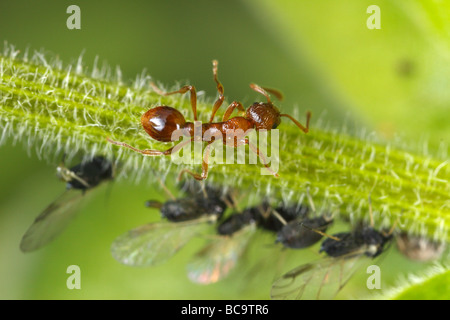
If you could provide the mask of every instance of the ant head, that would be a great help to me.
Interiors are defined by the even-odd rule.
[[[261,87],[258,85],[252,83],[250,86],[253,90],[265,96],[267,100],[267,103],[255,103],[247,109],[246,116],[254,125],[257,130],[262,129],[271,130],[276,129],[281,122],[281,117],[286,117],[295,123],[296,126],[300,128],[303,132],[307,133],[309,130],[309,121],[311,116],[311,112],[307,112],[307,120],[306,127],[301,124],[291,116],[287,114],[281,114],[277,107],[273,105],[269,96],[269,93],[273,94],[277,99],[281,101],[283,99],[283,95],[278,90]]]
[[[172,134],[175,130],[180,129],[185,125],[186,121],[183,115],[177,110],[171,107],[167,106],[160,106],[151,109],[144,113],[141,119],[141,123],[145,131],[154,139],[158,141],[164,142],[168,142],[172,141]]]
[[[281,122],[280,110],[276,107],[270,102],[265,103],[261,102],[256,102],[250,106],[246,111],[246,116],[254,125],[256,130],[264,129],[269,130],[276,129]]]

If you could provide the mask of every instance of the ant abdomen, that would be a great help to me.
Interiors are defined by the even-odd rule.
[[[167,106],[158,106],[147,111],[141,118],[141,123],[145,131],[154,139],[158,141],[165,142],[172,142],[172,133],[176,130],[185,128],[186,121],[183,115],[179,111],[174,108]]]

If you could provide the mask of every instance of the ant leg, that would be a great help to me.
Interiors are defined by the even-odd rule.
[[[181,170],[178,176],[178,181],[180,181],[183,174],[186,173],[192,176],[197,180],[201,181],[206,179],[208,175],[208,161],[210,150],[209,146],[213,143],[211,142],[206,146],[205,150],[205,154],[202,161],[202,171],[201,175],[193,172],[189,169],[185,169]]]
[[[233,112],[236,107],[240,112],[244,112],[245,114],[245,109],[241,103],[240,102],[234,101],[228,106],[223,117],[222,122],[224,122],[228,120]]]
[[[262,87],[256,84],[252,83],[251,82],[250,87],[251,89],[265,96],[268,102],[271,103],[271,101],[268,92],[274,95],[277,99],[281,101],[283,100],[283,96],[281,92],[275,89],[268,88]]]
[[[269,165],[268,166],[267,161],[263,153],[261,152],[260,152],[259,148],[255,146],[251,143],[250,142],[248,138],[245,139],[245,144],[249,145],[249,147],[253,152],[257,154],[263,164],[271,173],[273,175],[277,178],[279,177],[279,175],[271,169]]]
[[[184,86],[178,90],[177,91],[169,92],[164,92],[160,89],[152,82],[150,84],[155,92],[159,93],[158,94],[166,96],[179,93],[184,94],[190,91],[190,101],[194,116],[194,120],[197,121],[197,99],[196,90],[194,86],[188,85]]]
[[[291,116],[287,114],[280,114],[280,117],[286,117],[293,121],[304,133],[308,133],[309,131],[309,125],[311,116],[311,112],[309,110],[306,115],[306,127],[301,124],[295,119]]]
[[[225,197],[222,199],[228,207],[233,208],[234,211],[239,212],[240,212],[239,207],[238,209],[237,203],[238,203],[235,198],[234,195],[230,194],[227,196],[230,198],[228,201],[227,197]]]
[[[213,69],[214,81],[215,81],[217,85],[217,89],[219,93],[219,97],[217,101],[214,103],[212,113],[210,118],[209,123],[212,123],[215,115],[217,111],[220,107],[224,101],[224,90],[223,85],[219,82],[217,74],[218,72],[218,62],[217,60],[213,60]]]
[[[113,144],[124,147],[128,148],[134,151],[142,154],[146,156],[152,156],[169,155],[173,152],[175,152],[188,143],[192,142],[192,138],[191,140],[184,141],[164,151],[147,149],[143,150],[138,149],[127,144],[122,142],[115,141],[107,137],[107,141]]]

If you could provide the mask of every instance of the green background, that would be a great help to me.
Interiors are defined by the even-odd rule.
[[[219,59],[219,74],[228,102],[238,100],[247,105],[260,98],[247,86],[251,82],[280,89],[286,97],[279,107],[288,112],[298,107],[300,116],[307,110],[313,110],[313,124],[326,123],[333,127],[346,126],[374,130],[388,141],[394,141],[399,135],[410,148],[427,141],[432,153],[450,138],[449,121],[449,34],[448,4],[432,1],[380,1],[382,30],[368,30],[366,25],[368,1],[182,1],[38,1],[4,1],[0,3],[0,40],[14,44],[20,51],[45,49],[68,63],[75,62],[82,53],[85,64],[91,67],[97,55],[100,64],[119,65],[124,79],[130,83],[144,68],[155,79],[168,86],[188,82],[211,98],[216,95],[211,69],[211,60]],[[26,150],[20,142],[14,145],[8,140],[0,149],[0,299],[268,299],[271,282],[275,276],[305,261],[318,258],[317,247],[300,252],[282,252],[270,235],[257,235],[253,240],[250,252],[233,275],[218,284],[201,286],[190,283],[186,276],[185,265],[193,253],[201,247],[202,239],[196,239],[165,265],[152,268],[132,268],[120,265],[110,256],[109,247],[116,236],[136,226],[159,219],[157,212],[146,209],[142,204],[149,198],[164,200],[163,195],[151,187],[156,184],[149,175],[139,186],[123,179],[98,190],[95,198],[87,204],[64,234],[53,243],[35,253],[24,254],[19,251],[20,238],[38,213],[64,190],[64,185],[55,178],[55,164],[39,160],[34,149]],[[402,275],[426,268],[423,264],[409,262],[392,248],[381,263],[384,286],[394,285]],[[81,267],[81,290],[68,290],[66,268],[73,263]],[[366,274],[362,270],[349,286],[346,297],[360,297],[359,293],[372,294],[365,287]],[[76,3],[81,9],[81,30],[68,30],[66,7]],[[347,229],[345,224],[335,228]]]

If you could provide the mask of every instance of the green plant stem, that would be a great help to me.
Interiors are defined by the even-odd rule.
[[[211,165],[208,180],[244,190],[250,190],[252,195],[290,202],[306,201],[305,193],[308,186],[318,209],[326,209],[353,220],[362,218],[369,222],[368,197],[370,193],[377,223],[389,226],[398,221],[399,228],[413,233],[447,241],[450,224],[450,164],[439,157],[433,158],[420,151],[406,151],[394,145],[388,145],[369,135],[353,135],[346,133],[344,129],[334,130],[316,127],[313,120],[310,133],[304,134],[294,126],[285,121],[280,127],[280,178],[261,174],[264,170],[262,164]],[[148,157],[111,144],[106,141],[107,136],[139,148],[165,150],[172,145],[151,140],[140,126],[140,117],[146,110],[157,105],[169,105],[181,110],[188,120],[192,118],[191,107],[185,94],[162,97],[149,89],[149,77],[141,76],[130,86],[124,85],[119,77],[113,77],[108,70],[102,72],[94,67],[89,77],[80,64],[62,69],[60,62],[46,62],[41,54],[36,53],[29,58],[18,58],[12,48],[6,48],[0,59],[0,143],[8,139],[25,142],[28,149],[35,149],[38,154],[48,159],[64,152],[71,156],[80,153],[90,156],[100,153],[119,161],[122,175],[136,180],[145,179],[151,182],[155,181],[154,175],[177,174],[186,165],[174,165],[168,157]],[[202,120],[206,120],[210,114],[212,105],[207,99],[199,99],[198,110]],[[198,172],[202,169],[201,165],[189,167]]]

